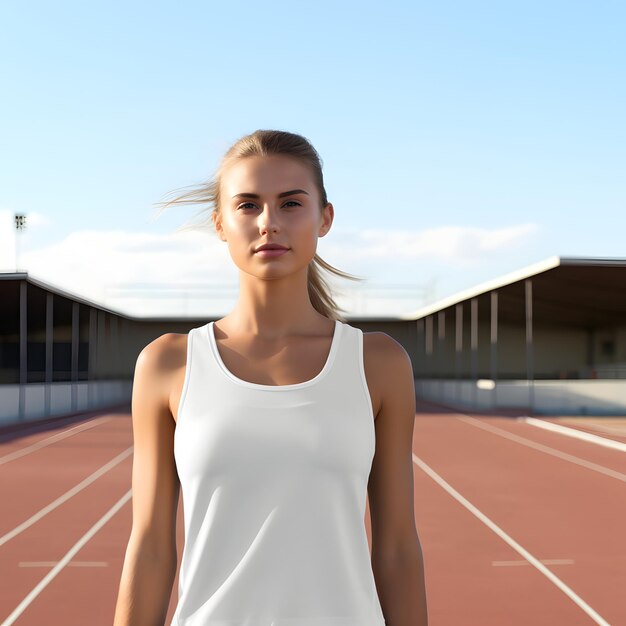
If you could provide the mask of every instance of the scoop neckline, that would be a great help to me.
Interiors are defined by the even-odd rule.
[[[255,383],[241,379],[235,375],[227,368],[220,355],[215,337],[214,328],[214,321],[209,322],[205,327],[206,332],[212,349],[217,362],[220,368],[226,376],[239,385],[252,388],[274,391],[288,390],[297,389],[309,386],[318,382],[326,376],[334,360],[335,355],[337,351],[342,324],[339,319],[335,321],[330,349],[325,362],[321,370],[314,378],[298,383],[283,385],[270,385]]]

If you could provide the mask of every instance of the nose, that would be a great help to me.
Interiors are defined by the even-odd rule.
[[[273,211],[268,210],[267,204],[259,217],[259,229],[261,233],[269,231],[275,232],[279,230],[278,220],[277,217]]]

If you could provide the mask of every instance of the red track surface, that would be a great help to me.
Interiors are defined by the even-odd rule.
[[[427,403],[418,403],[413,450],[416,522],[424,555],[430,626],[481,626],[626,624],[626,535],[626,453],[541,429],[511,417],[460,414]],[[111,626],[125,549],[131,526],[132,426],[127,406],[122,411],[96,413],[0,430],[0,573],[0,625]],[[622,442],[625,437],[594,431],[592,419],[579,428]],[[178,513],[179,563],[183,545],[181,500]],[[167,625],[171,618],[177,597],[177,577],[172,590]]]

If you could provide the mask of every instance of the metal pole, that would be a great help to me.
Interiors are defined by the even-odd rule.
[[[72,328],[71,351],[71,401],[72,411],[77,411],[77,397],[78,365],[79,343],[79,338],[80,304],[77,302],[73,302],[72,311]]]
[[[89,332],[88,355],[88,371],[87,375],[88,383],[88,405],[90,409],[94,402],[93,395],[94,383],[96,367],[96,355],[97,333],[97,310],[93,308],[90,308],[89,313]]]
[[[422,365],[422,360],[420,357],[419,364],[419,371],[418,373],[419,379],[416,383],[416,392],[421,394],[423,396],[428,394],[425,391],[425,384],[424,380],[425,374],[424,369]],[[416,322],[416,334],[417,354],[419,355],[421,351],[422,338],[424,333],[424,320],[419,318]]]
[[[455,349],[456,352],[455,357],[456,393],[457,402],[460,400],[460,384],[461,362],[463,339],[463,303],[456,304],[456,316]]]
[[[490,372],[491,378],[494,382],[493,394],[492,395],[492,408],[497,407],[497,358],[498,336],[498,292],[494,290],[491,294],[491,327],[490,331],[491,351],[491,370]]]
[[[19,333],[19,396],[18,419],[25,420],[25,403],[26,386],[28,377],[27,348],[28,333],[27,316],[27,281],[23,279],[20,283]]]
[[[527,376],[529,392],[529,411],[532,417],[534,413],[534,379],[533,356],[533,318],[532,295],[532,279],[525,279],[525,298],[526,320],[526,354]]]
[[[20,233],[26,228],[27,222],[27,216],[24,214],[14,214],[15,238],[15,273],[19,272],[19,253]]]
[[[432,364],[433,360],[432,358],[433,348],[433,320],[432,316],[427,316],[425,319],[425,349],[426,359],[427,375],[430,380],[429,384],[434,385],[433,381],[434,375]]]
[[[50,416],[51,410],[51,392],[53,380],[53,346],[54,336],[53,332],[54,298],[54,294],[49,292],[46,294],[46,319],[45,342],[45,377],[44,381],[45,385],[45,414]]]
[[[478,349],[478,305],[477,298],[472,298],[470,302],[470,335],[471,357],[471,377],[473,382],[472,389],[472,402],[474,410],[477,410],[477,388],[476,386],[478,378],[477,347]]]
[[[444,386],[443,377],[444,363],[445,365],[444,356],[445,326],[445,312],[441,310],[438,314],[437,336],[438,340],[437,352],[439,387],[439,394],[442,399],[444,394],[443,392]]]

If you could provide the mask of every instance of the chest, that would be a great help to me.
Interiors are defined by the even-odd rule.
[[[224,369],[238,379],[258,385],[285,386],[297,384],[313,379],[324,369],[329,358],[331,346],[327,338],[315,340],[292,339],[288,343],[278,344],[264,344],[257,342],[233,341],[216,340],[214,344],[218,352],[216,357]]]
[[[245,345],[237,343],[216,342],[220,360],[225,368],[235,377],[244,381],[261,385],[289,385],[298,384],[315,378],[325,366],[330,352],[328,342],[296,342],[287,345],[277,346]],[[363,333],[363,359],[366,382],[372,404],[374,416],[379,413],[381,401],[381,391],[378,384],[377,365],[375,358],[374,333]],[[175,421],[179,420],[177,412],[184,382],[187,357],[187,335],[180,335],[178,349],[180,353],[178,361],[181,365],[173,371],[170,396],[170,410]]]

